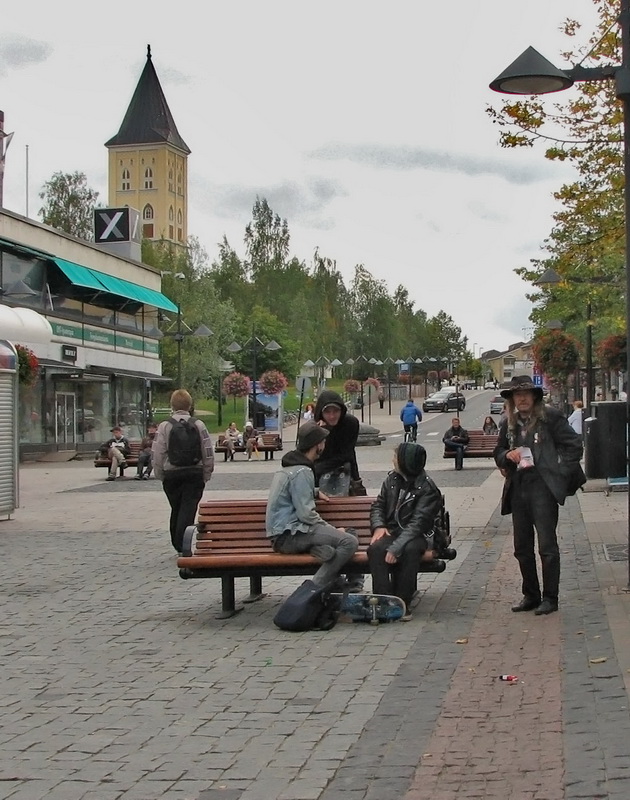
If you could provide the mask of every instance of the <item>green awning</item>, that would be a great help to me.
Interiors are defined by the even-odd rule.
[[[162,293],[120,278],[59,258],[53,258],[56,264],[73,284],[133,300],[142,304],[149,305],[168,311],[177,313],[177,306]]]
[[[75,285],[96,290],[100,292],[107,291],[104,286],[90,269],[80,265],[55,257],[53,260],[71,282]]]

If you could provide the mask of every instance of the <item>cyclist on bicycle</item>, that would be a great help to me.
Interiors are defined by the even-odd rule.
[[[418,424],[422,419],[422,413],[420,410],[410,398],[402,409],[401,408],[400,419],[404,426],[405,435],[404,440],[407,441],[416,442],[417,438],[417,432]]]

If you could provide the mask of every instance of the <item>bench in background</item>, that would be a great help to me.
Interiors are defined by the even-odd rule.
[[[282,451],[283,447],[281,438],[278,433],[261,433],[258,438],[262,440],[262,444],[258,444],[256,449],[265,455],[265,460],[273,460],[275,452]],[[224,461],[228,461],[229,451],[225,443],[225,434],[219,434],[215,446],[215,453],[224,453]],[[235,445],[234,450],[235,453],[242,453],[247,451],[245,445]]]
[[[139,457],[141,450],[141,441],[130,441],[129,444],[131,452],[126,458],[127,467],[137,467]],[[94,461],[94,467],[106,467],[108,470],[111,466],[111,459],[107,456],[102,455],[100,451],[97,451]],[[121,477],[124,477],[124,469],[121,467],[119,471]]]
[[[492,457],[495,448],[498,442],[498,434],[484,434],[482,430],[469,430],[469,443],[464,453],[464,458],[471,458]],[[455,452],[444,447],[443,458],[454,458]]]

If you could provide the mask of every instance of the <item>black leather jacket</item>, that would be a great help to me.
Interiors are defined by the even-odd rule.
[[[442,496],[440,491],[432,480],[424,471],[411,482],[398,472],[392,471],[387,476],[371,509],[370,524],[372,532],[381,527],[386,528],[395,539],[387,550],[397,557],[401,556],[405,545],[414,538],[421,537],[426,544],[424,535],[430,533],[442,505]]]

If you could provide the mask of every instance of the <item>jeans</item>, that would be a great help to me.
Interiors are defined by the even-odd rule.
[[[398,559],[396,564],[388,564],[385,560],[387,549],[395,539],[389,535],[385,535],[370,545],[367,552],[372,578],[372,591],[376,594],[394,595],[400,597],[409,609],[417,584],[417,571],[425,549],[423,543],[420,539],[413,540],[406,544],[402,554]]]
[[[534,530],[538,536],[538,549],[542,565],[542,597],[554,604],[558,603],[560,568],[560,557],[556,531],[558,519],[558,502],[534,467],[516,473],[512,479],[511,498],[514,544],[514,554],[519,563],[522,577],[522,591],[524,596],[535,601],[540,600],[541,593],[534,548]]]
[[[141,452],[138,457],[137,470],[137,474],[141,476],[143,475],[143,473],[149,476],[152,470],[152,452]]]
[[[166,471],[163,481],[163,488],[171,507],[170,524],[170,533],[172,545],[179,554],[182,550],[184,533],[186,528],[194,524],[198,506],[204,491],[205,484],[202,469],[183,469]]]
[[[455,452],[455,468],[459,470],[463,469],[463,462],[464,452],[466,448],[466,445],[458,442],[455,442],[451,439],[446,439],[444,443],[447,449]]]
[[[307,532],[297,532],[293,534],[286,532],[274,538],[273,543],[274,551],[286,554],[308,553],[317,559],[323,562],[313,577],[313,582],[320,586],[325,586],[333,582],[339,575],[340,571],[346,562],[350,560],[358,548],[358,540],[354,535],[339,530],[324,522],[318,522]]]

